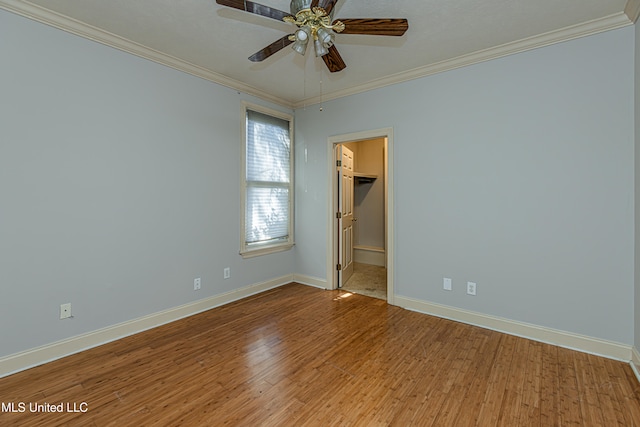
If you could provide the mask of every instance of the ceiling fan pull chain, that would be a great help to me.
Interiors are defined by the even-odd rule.
[[[304,63],[303,83],[303,101],[304,99],[303,106],[303,110],[307,111],[306,110],[306,82],[307,72],[306,59]]]
[[[322,68],[321,70],[320,88],[320,109],[321,113],[323,110],[322,93],[322,82],[323,84],[322,77]]]

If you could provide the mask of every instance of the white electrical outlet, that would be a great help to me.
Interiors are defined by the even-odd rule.
[[[71,303],[60,304],[60,319],[64,319],[72,317],[71,312]]]
[[[225,269],[224,267],[223,275],[224,279],[229,279],[231,275],[229,266],[228,268],[227,266]]]
[[[201,278],[195,278],[193,283],[194,287],[194,291],[196,290],[200,290],[201,288]]]
[[[476,283],[474,282],[467,282],[467,294],[470,295],[476,295]]]
[[[453,290],[452,289],[452,279],[450,278],[443,278],[443,289],[449,291]]]

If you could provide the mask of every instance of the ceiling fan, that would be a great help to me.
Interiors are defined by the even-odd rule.
[[[286,35],[250,56],[249,61],[260,62],[289,45],[293,43],[292,48],[301,55],[305,54],[308,43],[313,40],[316,56],[322,57],[328,69],[332,72],[338,72],[347,67],[345,63],[334,45],[335,33],[392,36],[402,36],[408,28],[408,19],[376,18],[345,19],[332,21],[334,7],[338,0],[291,0],[289,13],[247,0],[215,0],[219,4],[259,15],[294,24],[298,27],[293,34]]]

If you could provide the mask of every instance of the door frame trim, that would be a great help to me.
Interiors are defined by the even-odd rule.
[[[335,169],[336,165],[336,145],[344,143],[375,139],[386,138],[385,179],[385,188],[386,198],[385,216],[386,238],[385,247],[387,262],[387,303],[395,306],[394,267],[395,252],[394,237],[394,187],[393,158],[394,148],[393,127],[385,128],[339,135],[329,137],[327,145],[327,175],[328,179],[327,240],[326,254],[327,266],[327,288],[332,290],[338,287],[338,276],[336,268],[338,261],[338,252],[335,245],[335,238],[339,225],[335,215],[338,209],[336,205],[337,197],[336,190],[337,186]]]

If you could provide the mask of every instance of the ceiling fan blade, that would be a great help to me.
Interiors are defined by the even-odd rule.
[[[289,35],[287,35],[274,42],[257,52],[250,56],[248,59],[253,62],[260,62],[294,42],[289,39]]]
[[[347,67],[334,44],[329,49],[329,53],[325,54],[322,58],[330,72],[338,72]]]
[[[310,7],[312,10],[315,7],[317,7],[319,3],[319,0],[312,0]]]
[[[372,35],[395,36],[401,36],[408,30],[408,23],[407,19],[390,19],[367,18],[363,19],[341,19],[340,21],[345,24],[345,28],[340,34],[355,34]]]
[[[285,16],[292,16],[288,13],[260,4],[252,2],[248,0],[216,0],[216,3],[225,6],[267,17],[277,20],[282,21]]]
[[[327,13],[329,15],[333,9],[338,0],[321,0],[317,3],[319,3],[319,7],[323,8]]]

